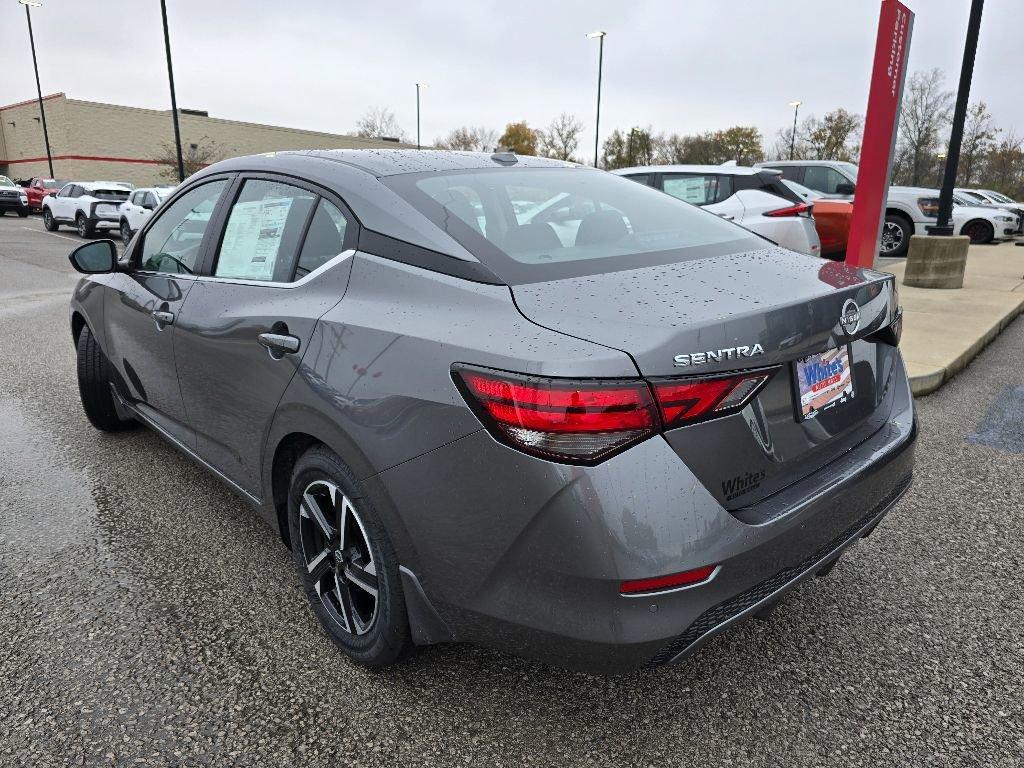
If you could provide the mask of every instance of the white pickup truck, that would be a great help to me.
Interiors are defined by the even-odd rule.
[[[927,227],[934,225],[937,219],[939,190],[929,188],[890,186],[887,201],[879,255],[885,257],[901,257],[906,255],[911,234],[927,234]],[[821,193],[826,197],[852,199],[857,179],[857,165],[848,162],[816,160],[794,160],[790,161],[765,161],[756,165],[781,171],[784,179],[789,179]],[[984,243],[1008,239],[1016,235],[1020,224],[1018,217],[1011,212],[995,208],[964,205],[965,200],[954,197],[952,222],[955,233],[969,236],[972,243]]]

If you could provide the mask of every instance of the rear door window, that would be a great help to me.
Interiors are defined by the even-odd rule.
[[[733,194],[733,188],[732,177],[715,174],[664,174],[663,179],[663,191],[672,196],[689,203],[700,206],[723,201]]]
[[[348,222],[344,214],[331,202],[321,199],[309,226],[300,254],[294,276],[295,279],[300,279],[325,264],[344,250],[345,237],[348,230]]]
[[[301,238],[318,196],[314,193],[302,188],[280,182],[262,179],[247,179],[230,211],[218,252],[214,276],[259,281],[287,282],[291,279]]]

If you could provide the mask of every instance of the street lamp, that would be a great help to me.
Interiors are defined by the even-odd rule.
[[[30,43],[37,86],[37,93],[46,151],[50,178],[55,178],[44,108],[37,62],[31,18],[30,7],[40,7],[42,3],[37,0],[18,0],[25,8],[27,22],[30,39]]]
[[[594,31],[586,35],[588,39],[599,38],[599,61],[597,91],[597,100],[595,126],[594,166],[598,168],[599,136],[599,129],[601,94],[601,88],[603,61],[603,42],[606,35],[605,31]]]
[[[420,117],[420,89],[428,87],[427,84],[416,82],[416,126],[417,150],[421,149]]]
[[[936,158],[939,162],[939,173],[938,178],[937,187],[941,188],[945,162],[944,162],[947,158],[947,153],[943,151],[936,152]]]
[[[795,139],[797,127],[797,121],[798,109],[802,102],[798,100],[795,100],[788,103],[789,106],[794,108],[794,114],[793,127],[791,137],[790,160],[794,160],[795,144]]]
[[[166,7],[166,0],[161,0],[161,8],[170,90],[177,163],[179,182],[183,182],[185,178],[178,113],[174,82]]]

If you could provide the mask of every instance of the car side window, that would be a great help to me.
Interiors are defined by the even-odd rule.
[[[318,196],[312,192],[289,184],[261,179],[250,179],[245,181],[240,193],[230,212],[218,253],[214,275],[220,277],[262,281],[286,282],[291,279],[303,230]]]
[[[651,174],[635,174],[631,175],[627,175],[624,177],[634,181],[645,185],[652,186],[651,181]]]
[[[68,184],[70,185],[66,185],[58,192],[57,197],[66,197],[70,196],[70,192],[73,185]]]
[[[730,180],[728,194],[722,197],[719,191],[719,184],[722,177],[712,174],[665,174],[663,178],[663,191],[676,198],[695,205],[702,206],[719,201],[732,194]]]
[[[76,198],[81,197],[84,191],[83,188],[77,185],[73,185],[70,190],[68,196],[72,198]]]
[[[168,274],[192,274],[195,270],[203,237],[218,200],[228,184],[227,180],[217,180],[191,189],[176,200],[155,218],[151,227],[146,231],[140,249],[139,265],[140,269]]]
[[[133,193],[131,196],[130,201],[132,205],[141,205],[141,201],[140,197],[141,193]]]
[[[344,243],[347,226],[347,220],[340,210],[329,201],[321,199],[306,234],[295,271],[294,278],[300,279],[332,259],[344,250]]]
[[[141,205],[150,207],[151,209],[155,209],[157,202],[155,196],[152,192],[147,192],[143,194],[140,203]]]
[[[838,185],[850,183],[843,175],[831,168],[820,166],[810,166],[806,168],[803,184],[808,187],[827,194],[836,194]]]

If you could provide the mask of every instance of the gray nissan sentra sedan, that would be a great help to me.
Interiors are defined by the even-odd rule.
[[[791,253],[709,213],[627,179],[570,164],[515,155],[395,150],[286,152],[221,161],[186,180],[135,235],[119,262],[111,241],[91,241],[71,254],[83,278],[70,303],[82,404],[90,422],[106,431],[144,423],[233,488],[281,532],[318,620],[346,654],[368,666],[391,664],[415,645],[465,640],[580,669],[614,672],[679,660],[740,619],[769,611],[794,584],[828,571],[848,546],[870,533],[910,485],[917,423],[899,345],[901,317],[893,276]]]

